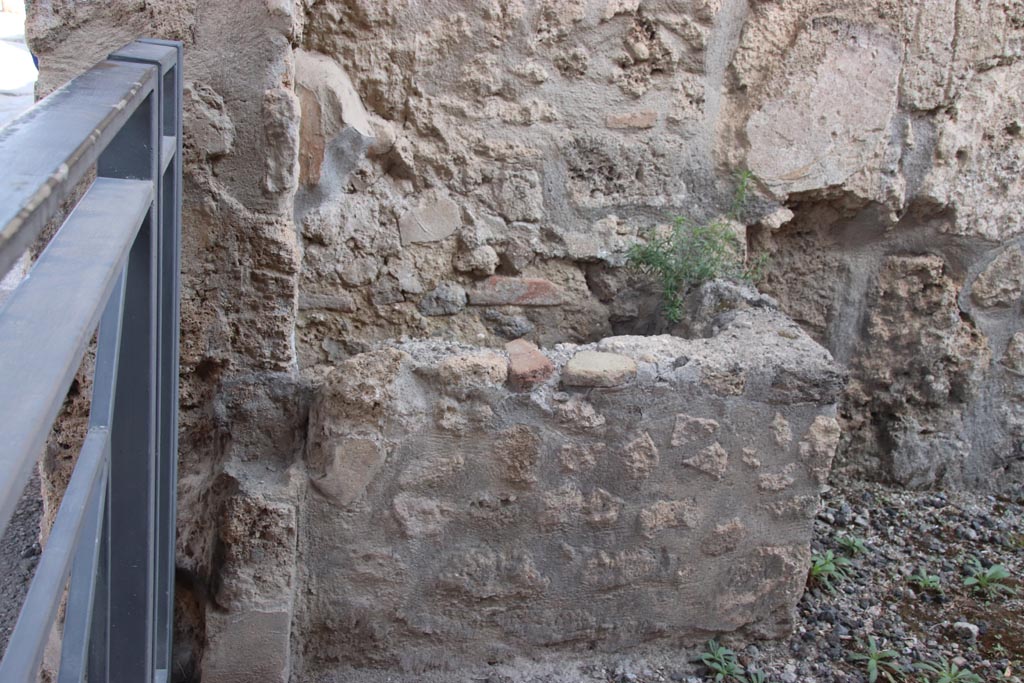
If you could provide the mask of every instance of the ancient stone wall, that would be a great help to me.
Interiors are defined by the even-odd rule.
[[[758,181],[737,226],[753,251],[769,255],[763,288],[852,373],[840,401],[841,462],[854,470],[916,486],[965,485],[994,489],[1020,483],[1024,344],[1021,323],[1021,117],[1024,8],[1013,0],[934,2],[930,0],[322,0],[114,0],[102,3],[50,0],[31,5],[27,36],[40,61],[42,95],[140,34],[179,39],[186,43],[184,248],[179,582],[183,671],[202,667],[209,680],[228,680],[243,660],[254,666],[247,680],[280,680],[294,656],[286,630],[307,601],[293,561],[315,472],[305,458],[309,404],[336,367],[397,338],[434,338],[498,349],[522,336],[544,347],[663,330],[649,286],[623,271],[624,251],[648,229],[681,214],[705,220],[728,213],[738,168],[753,170]],[[712,321],[683,325],[711,335]]]
[[[1015,361],[1020,330],[1022,202],[1024,94],[1024,6],[1015,2],[802,3],[829,11],[808,20],[792,21],[800,3],[756,3],[737,52],[736,74],[756,87],[743,103],[753,114],[734,118],[751,142],[745,160],[777,197],[785,197],[788,222],[760,221],[751,247],[769,255],[767,279],[761,285],[850,369],[852,380],[840,408],[844,431],[840,462],[859,474],[916,487],[939,485],[997,489],[1020,485],[1024,472],[1020,403],[1024,382]],[[783,56],[779,37],[790,42]]]
[[[834,402],[844,378],[828,354],[781,314],[764,307],[731,312],[714,337],[689,340],[667,335],[611,337],[590,345],[561,344],[544,353],[522,339],[495,351],[433,340],[410,342],[349,358],[328,376],[312,406],[306,459],[311,478],[299,543],[303,588],[295,634],[302,643],[296,668],[312,679],[324,670],[349,680],[360,680],[360,666],[410,672],[508,660],[515,656],[699,642],[714,632],[771,638],[787,634],[806,578],[812,522],[839,438]]]

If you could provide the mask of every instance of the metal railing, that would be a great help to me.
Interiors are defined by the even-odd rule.
[[[62,601],[67,599],[57,680],[96,683],[166,682],[170,657],[173,596],[177,429],[182,126],[182,46],[174,41],[141,40],[128,45],[55,92],[0,131],[0,274],[6,272],[60,212],[61,206],[95,170],[95,178],[21,284],[0,309],[0,530],[6,528],[91,341],[96,337],[96,354],[88,431],[0,667],[2,683],[34,683]]]

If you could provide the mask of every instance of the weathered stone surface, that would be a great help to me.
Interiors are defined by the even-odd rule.
[[[342,506],[346,506],[354,502],[363,494],[373,477],[384,463],[385,453],[383,447],[372,439],[343,438],[333,445],[333,455],[327,464],[325,474],[310,481],[320,493]]]
[[[684,414],[676,415],[674,429],[672,435],[672,446],[681,446],[709,439],[718,431],[719,425],[715,420],[694,417]]]
[[[637,479],[645,479],[655,470],[659,463],[659,452],[649,433],[646,432],[627,444],[624,449],[623,458],[630,476]]]
[[[255,681],[270,683],[287,683],[291,680],[290,637],[291,613],[287,610],[270,611],[251,610],[231,613],[214,612],[206,615],[206,631],[208,642],[202,664],[203,675],[210,680],[225,683],[248,683]]]
[[[778,395],[772,381],[783,369],[796,384],[830,386],[838,372],[827,353],[802,334],[777,335],[789,325],[776,310],[748,307],[715,337],[690,340],[669,336],[607,338],[596,344],[541,351],[521,340],[509,345],[509,355],[442,342],[410,342],[349,360],[328,377],[310,417],[310,443],[320,443],[323,435],[376,434],[388,451],[360,499],[345,509],[313,495],[308,498],[304,543],[317,551],[306,554],[301,630],[324,635],[338,619],[358,615],[362,627],[346,631],[346,639],[317,638],[317,651],[332,659],[374,655],[372,667],[399,667],[413,648],[422,664],[459,659],[469,663],[562,649],[568,626],[552,620],[570,589],[578,606],[572,633],[608,648],[672,641],[712,630],[754,628],[766,636],[783,632],[804,583],[814,506],[836,442],[835,391],[824,403]],[[630,363],[632,381],[617,386],[572,388],[564,381],[573,360],[598,349]],[[515,377],[519,351],[550,360],[556,375],[527,392],[504,384],[507,363]],[[719,373],[737,367],[747,379],[743,395],[726,397],[705,386],[705,372]],[[373,415],[333,407],[342,385],[353,391],[360,399],[381,401]],[[739,462],[749,452],[759,453],[771,469],[756,469]],[[626,618],[631,629],[605,634],[601,625]],[[802,436],[799,440],[776,438],[783,424]],[[450,399],[452,386],[473,387],[461,400]],[[361,547],[374,547],[370,574]],[[320,600],[323,595],[344,596],[342,603]]]
[[[971,296],[975,303],[983,307],[1009,306],[1018,302],[1024,292],[1024,253],[1019,246],[1013,246],[998,255],[976,279],[971,290]]]
[[[717,441],[711,445],[701,450],[693,456],[683,460],[683,463],[717,479],[721,479],[727,471],[729,456],[727,451]]]
[[[554,365],[538,348],[535,344],[522,339],[517,339],[505,345],[505,349],[509,356],[509,379],[513,386],[524,388],[529,388],[538,383],[546,381],[554,372]]]
[[[747,158],[750,170],[776,192],[782,194],[840,185],[869,165],[888,132],[889,123],[895,113],[900,71],[900,45],[895,36],[876,25],[845,23],[838,19],[834,21],[807,22],[799,33],[780,70],[786,79],[786,87],[777,98],[770,99],[751,115],[746,125],[746,134],[752,144]]]
[[[423,198],[418,206],[405,213],[399,221],[399,227],[402,244],[410,244],[440,241],[453,234],[462,224],[461,214],[458,206],[455,201],[447,197],[431,195]]]
[[[980,381],[989,366],[990,350],[975,325],[961,317],[957,303],[960,290],[946,274],[944,261],[938,256],[891,256],[884,261],[872,293],[865,333],[859,342],[846,399],[848,417],[845,428],[851,450],[876,453],[885,458],[890,476],[907,486],[926,486],[943,479],[956,480],[964,477],[963,466],[970,450],[962,426],[967,407],[979,390]]]
[[[505,383],[508,373],[508,365],[505,357],[492,352],[479,352],[452,356],[445,359],[438,365],[438,373],[441,385],[448,391],[464,392],[470,390],[498,387]]]
[[[299,99],[302,112],[300,130],[299,174],[301,182],[306,185],[319,185],[327,147],[345,127],[350,127],[355,131],[362,147],[357,153],[362,152],[375,135],[365,109],[347,74],[338,62],[323,54],[299,49],[295,53],[296,93]]]
[[[647,110],[616,114],[609,114],[606,119],[606,124],[608,128],[617,129],[646,129],[654,127],[658,120],[658,114],[656,111]]]
[[[469,304],[477,306],[512,305],[521,306],[558,306],[566,301],[565,293],[560,287],[548,280],[540,278],[521,278],[494,275],[469,292]]]
[[[263,123],[266,147],[271,153],[266,156],[263,184],[264,191],[269,194],[288,194],[297,187],[298,177],[299,132],[298,127],[300,118],[299,101],[293,91],[283,88],[275,88],[266,91],[263,95]]]
[[[465,308],[467,300],[466,292],[460,285],[449,282],[442,282],[419,301],[418,307],[421,313],[426,316],[439,316],[456,314]]]
[[[210,157],[219,157],[232,151],[235,135],[234,125],[229,115],[223,98],[211,87],[201,82],[193,82],[183,89],[183,105],[184,125],[190,132],[190,140],[196,153]]]
[[[636,364],[632,359],[618,354],[590,351],[582,351],[575,354],[566,365],[563,372],[562,383],[568,386],[599,387],[614,387],[631,381],[636,375],[637,369]]]
[[[457,271],[464,272],[469,272],[480,275],[492,275],[501,261],[497,253],[490,245],[482,245],[467,252],[459,254],[454,261],[454,266]]]
[[[1024,374],[1024,332],[1017,332],[1013,334],[1008,343],[1001,362],[1005,366],[1015,372],[1020,374]]]

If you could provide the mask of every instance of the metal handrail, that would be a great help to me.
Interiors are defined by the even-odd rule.
[[[88,432],[0,667],[0,682],[35,682],[66,587],[67,599],[57,681],[103,683],[167,681],[172,627],[177,438],[181,160],[182,45],[174,41],[142,40],[128,44],[0,130],[0,159],[5,177],[0,187],[0,273],[5,272],[30,247],[94,168],[96,176],[21,284],[0,309],[0,531],[7,526],[91,340],[98,331]]]

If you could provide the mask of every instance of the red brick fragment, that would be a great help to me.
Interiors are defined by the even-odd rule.
[[[536,345],[524,339],[518,339],[506,344],[506,350],[509,355],[509,381],[516,388],[529,388],[548,379],[554,373],[554,367],[552,363],[539,349]]]
[[[548,280],[540,278],[522,278],[495,275],[488,278],[469,293],[469,305],[557,306],[565,302],[563,289]]]

